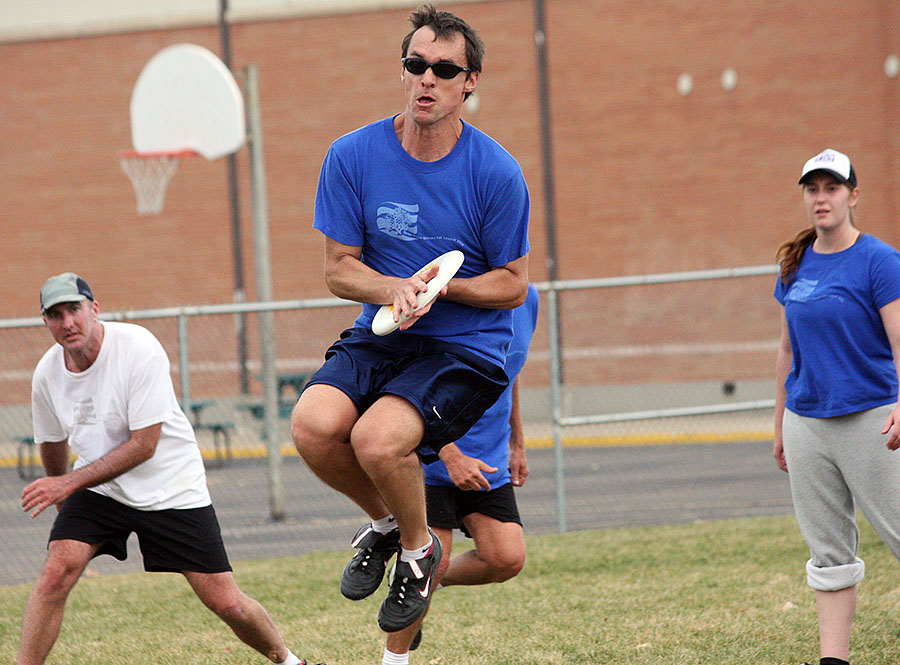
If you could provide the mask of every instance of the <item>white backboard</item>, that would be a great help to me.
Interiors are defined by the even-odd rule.
[[[231,73],[220,59],[210,51],[198,45],[183,43],[164,48],[149,60],[138,77],[131,97],[130,110],[133,148],[140,153],[172,152],[191,150],[211,160],[236,152],[245,143],[246,131],[243,99],[240,89]]]

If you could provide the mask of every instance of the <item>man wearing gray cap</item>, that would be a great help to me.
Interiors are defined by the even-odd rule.
[[[99,306],[87,282],[71,272],[49,278],[41,290],[41,312],[55,343],[38,362],[32,381],[32,407],[35,442],[41,444],[41,456],[47,475],[29,484],[22,492],[22,508],[34,518],[51,505],[59,509],[50,534],[47,558],[25,608],[17,665],[43,664],[58,636],[67,596],[92,558],[104,553],[125,560],[127,539],[132,532],[138,535],[145,571],[182,573],[200,599],[230,627],[240,639],[273,662],[288,665],[306,664],[290,651],[265,608],[240,590],[232,573],[206,483],[205,471],[194,433],[174,394],[168,358],[159,341],[147,329],[133,324],[99,321]],[[68,463],[70,445],[78,456],[71,471]]]

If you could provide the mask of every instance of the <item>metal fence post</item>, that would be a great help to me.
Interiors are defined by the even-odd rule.
[[[184,313],[180,313],[177,318],[178,351],[182,409],[187,415],[191,406],[190,385],[189,355],[187,325],[187,315]]]
[[[565,499],[565,466],[561,422],[562,417],[561,402],[561,352],[559,330],[558,293],[553,282],[547,292],[548,300],[547,311],[548,315],[550,386],[552,413],[552,422],[553,444],[555,463],[555,479],[557,495],[557,513],[558,529],[560,533],[566,532],[567,526]]]
[[[251,169],[251,200],[252,204],[257,288],[257,299],[262,302],[272,301],[272,287],[266,186],[257,70],[255,66],[249,64],[246,68],[246,107],[249,133],[248,140]],[[278,436],[279,410],[275,361],[274,312],[270,309],[258,313],[265,416],[264,424],[268,456],[270,518],[278,522],[285,517],[281,448]]]

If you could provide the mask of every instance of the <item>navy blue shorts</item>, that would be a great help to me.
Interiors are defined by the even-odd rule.
[[[232,571],[224,546],[214,508],[210,505],[202,508],[147,511],[134,509],[106,496],[90,490],[81,490],[74,493],[64,501],[52,528],[49,540],[74,540],[91,544],[104,543],[96,555],[107,554],[123,562],[127,557],[127,540],[132,532],[137,534],[145,570],[149,572],[173,572],[190,571],[204,573],[216,573]]]
[[[396,333],[382,337],[362,328],[352,328],[343,332],[339,340],[326,351],[325,363],[313,376],[307,385],[322,384],[330,385],[344,392],[362,413],[382,395],[396,395],[410,402],[425,420],[425,433],[419,448],[420,455],[433,460],[429,452],[437,453],[443,446],[460,438],[500,396],[508,384],[508,379],[503,369],[457,345],[436,339],[410,334]]]
[[[454,486],[425,485],[428,526],[450,530],[459,528],[466,537],[471,537],[463,522],[463,518],[472,513],[479,513],[502,522],[522,524],[518,510],[512,483],[507,483],[490,491],[470,490],[462,490]]]

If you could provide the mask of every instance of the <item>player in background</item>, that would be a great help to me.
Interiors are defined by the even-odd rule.
[[[866,573],[863,561],[858,557],[859,533],[856,522],[857,506],[893,554],[900,560],[900,452],[900,417],[897,356],[900,351],[900,252],[857,227],[853,214],[861,193],[848,155],[828,149],[809,159],[802,167],[800,181],[808,226],[778,248],[777,256],[781,269],[773,295],[783,306],[779,349],[777,354],[774,456],[780,469],[789,473],[793,503],[799,526],[811,554],[806,566],[807,584],[815,590],[819,632],[821,665],[848,665],[851,629],[856,605],[857,587]]]
[[[45,662],[59,634],[67,597],[92,558],[105,553],[123,561],[127,556],[127,541],[131,533],[137,533],[146,572],[181,572],[202,602],[229,626],[241,640],[278,665],[306,665],[306,661],[291,653],[265,607],[242,592],[233,576],[207,486],[204,466],[193,430],[176,399],[167,355],[158,340],[145,328],[129,323],[99,321],[99,305],[86,281],[72,272],[49,277],[40,291],[41,314],[55,342],[38,363],[32,380],[32,410],[35,437],[47,475],[32,482],[22,491],[22,508],[34,517],[53,505],[59,510],[50,533],[47,558],[27,602],[23,618],[18,665],[40,665]],[[78,454],[73,470],[69,470],[69,448]]]

